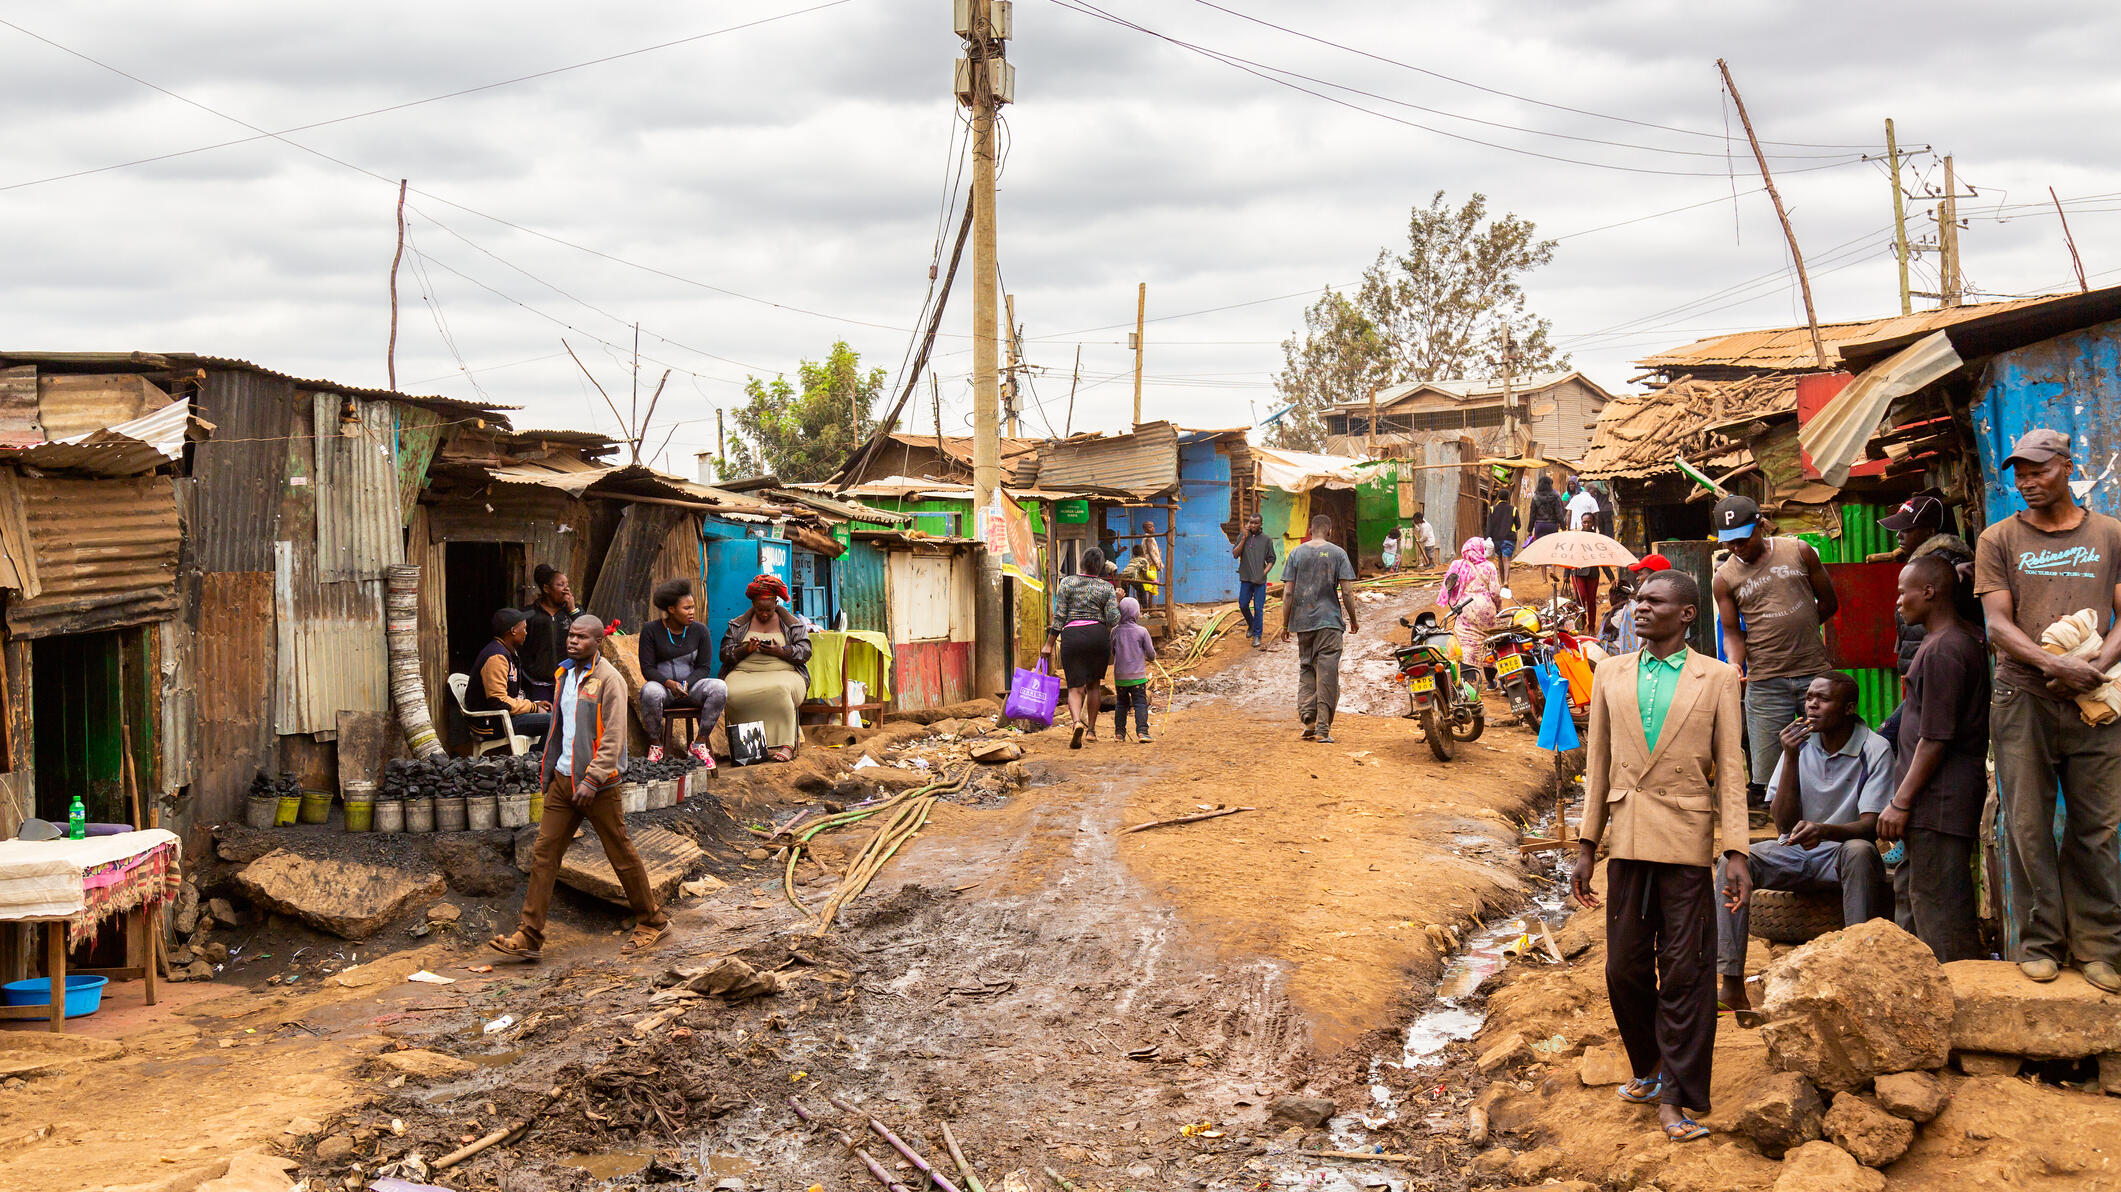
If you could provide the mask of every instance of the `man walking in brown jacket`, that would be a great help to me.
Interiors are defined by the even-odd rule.
[[[1708,1111],[1716,1021],[1714,961],[1717,941],[1713,863],[1719,851],[1727,861],[1722,893],[1727,908],[1743,905],[1750,895],[1742,687],[1735,667],[1686,649],[1686,631],[1698,614],[1699,585],[1683,571],[1662,571],[1645,579],[1634,600],[1635,627],[1643,649],[1602,661],[1594,677],[1587,739],[1586,804],[1571,881],[1574,896],[1587,908],[1600,905],[1590,886],[1600,838],[1607,840],[1607,982],[1613,1013],[1635,1076],[1618,1093],[1633,1104],[1657,1103],[1665,1132],[1675,1143],[1706,1137],[1707,1133],[1686,1111]]]
[[[534,849],[530,879],[516,933],[488,941],[491,948],[524,961],[541,959],[547,913],[560,862],[582,819],[588,819],[625,891],[638,926],[620,952],[628,956],[655,945],[666,934],[668,921],[656,904],[644,864],[627,833],[620,808],[619,775],[626,763],[626,686],[621,674],[600,653],[606,631],[596,617],[584,614],[569,624],[565,660],[555,674],[554,723],[547,737],[541,768],[545,784],[544,811]]]

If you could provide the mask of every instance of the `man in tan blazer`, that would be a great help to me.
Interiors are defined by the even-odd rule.
[[[1676,1143],[1705,1137],[1708,1132],[1686,1113],[1710,1110],[1710,1082],[1716,1024],[1714,964],[1717,940],[1713,864],[1719,851],[1728,859],[1722,893],[1727,906],[1742,905],[1750,896],[1743,701],[1738,671],[1724,662],[1688,650],[1684,639],[1699,610],[1699,584],[1685,572],[1663,571],[1648,576],[1635,597],[1634,620],[1642,651],[1608,658],[1595,670],[1587,738],[1586,805],[1571,882],[1575,897],[1588,908],[1600,905],[1590,883],[1601,838],[1607,842],[1607,982],[1612,1009],[1635,1076],[1618,1093],[1624,1101],[1657,1104],[1667,1136]]]

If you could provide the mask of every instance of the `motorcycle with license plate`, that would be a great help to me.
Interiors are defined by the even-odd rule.
[[[1471,742],[1484,731],[1484,709],[1477,685],[1466,676],[1478,674],[1463,664],[1455,632],[1431,610],[1422,612],[1413,619],[1399,617],[1399,623],[1411,631],[1411,644],[1393,649],[1400,676],[1408,688],[1409,708],[1404,717],[1419,721],[1432,754],[1438,761],[1450,761],[1457,741]],[[1461,601],[1449,608],[1447,617],[1454,620],[1469,601]]]

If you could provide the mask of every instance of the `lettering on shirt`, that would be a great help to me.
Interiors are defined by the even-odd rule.
[[[1735,595],[1738,602],[1742,605],[1752,600],[1770,581],[1787,581],[1802,578],[1809,582],[1808,574],[1803,567],[1779,562],[1748,578],[1738,586]]]
[[[2092,569],[2103,560],[2097,547],[2080,545],[2060,550],[2028,550],[2019,552],[2016,565],[2018,571],[2044,578],[2101,578],[2101,573]]]

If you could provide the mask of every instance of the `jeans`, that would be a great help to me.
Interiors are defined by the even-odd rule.
[[[1240,581],[1238,603],[1248,630],[1248,635],[1255,643],[1263,637],[1263,623],[1266,594],[1266,583]]]
[[[1759,787],[1767,786],[1782,755],[1780,734],[1796,717],[1806,689],[1815,676],[1803,675],[1750,679],[1744,685],[1744,703],[1747,744],[1751,766],[1750,784]]]
[[[1996,778],[2008,837],[2009,912],[2019,931],[2015,960],[2050,959],[2065,965],[2072,959],[2121,963],[2121,725],[2087,726],[2073,703],[1998,685],[1992,695],[1991,728]],[[2053,832],[2058,790],[2067,808],[2059,847]]]
[[[1808,849],[1769,840],[1751,845],[1747,867],[1755,889],[1816,893],[1841,893],[1844,927],[1891,914],[1893,891],[1875,844],[1867,839],[1820,843]],[[1743,976],[1749,930],[1749,905],[1743,903],[1734,911],[1717,899],[1718,943],[1718,973],[1728,977]],[[1719,857],[1716,867],[1717,888],[1720,892],[1725,864]]]
[[[1114,740],[1125,738],[1126,722],[1130,706],[1134,711],[1137,735],[1146,737],[1149,729],[1149,687],[1147,683],[1115,684],[1116,702],[1114,714]]]
[[[1343,628],[1329,628],[1297,632],[1299,674],[1298,683],[1299,718],[1304,724],[1330,730],[1337,703],[1344,633]]]
[[[640,713],[644,731],[651,745],[662,745],[665,735],[665,708],[671,706],[699,707],[698,736],[702,738],[719,720],[727,701],[727,686],[722,680],[712,677],[693,679],[686,687],[686,698],[679,699],[660,681],[644,682],[640,695]]]

